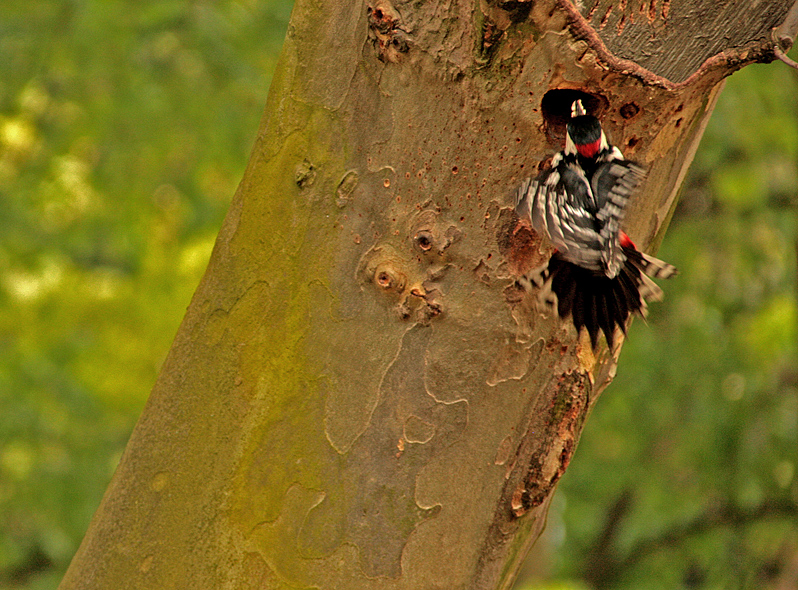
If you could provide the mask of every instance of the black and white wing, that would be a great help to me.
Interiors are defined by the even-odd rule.
[[[559,153],[554,159],[552,168],[535,179],[526,179],[519,188],[516,197],[518,215],[529,218],[534,229],[545,234],[562,257],[581,267],[603,272],[601,227],[596,217],[597,205],[590,183],[581,168],[574,163],[565,162]]]
[[[626,258],[620,244],[619,237],[622,222],[625,216],[626,207],[629,199],[645,178],[646,170],[629,160],[612,160],[598,166],[591,179],[591,186],[597,201],[598,208],[596,218],[600,227],[599,231],[603,254],[602,261],[605,267],[607,276],[612,277],[617,275]]]
[[[577,334],[586,329],[594,351],[597,347],[599,334],[603,333],[609,347],[613,349],[617,329],[624,331],[631,314],[646,314],[646,298],[658,299],[663,293],[651,278],[667,278],[677,273],[675,267],[638,251],[630,239],[621,229],[630,197],[638,190],[645,177],[645,170],[633,162],[626,160],[618,148],[606,145],[595,155],[588,155],[566,142],[566,151],[554,155],[551,168],[537,178],[525,180],[516,192],[516,210],[518,215],[529,219],[534,229],[548,238],[555,250],[547,262],[519,279],[519,285],[528,290],[533,283],[538,288],[538,301],[550,309],[555,309],[561,319],[571,317]]]

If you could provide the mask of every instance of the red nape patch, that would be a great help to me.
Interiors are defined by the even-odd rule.
[[[582,157],[592,158],[599,152],[600,148],[601,138],[592,143],[586,144],[576,144],[576,148],[580,155],[584,156]]]
[[[626,233],[620,230],[620,245],[623,247],[630,247],[636,250],[637,249],[635,245]]]

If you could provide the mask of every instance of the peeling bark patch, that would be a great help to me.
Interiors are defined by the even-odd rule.
[[[513,435],[515,442],[501,441],[496,457],[506,465],[505,482],[500,499],[497,503],[491,525],[481,549],[479,569],[486,572],[494,567],[505,568],[509,551],[519,562],[532,541],[528,540],[523,547],[511,546],[517,539],[516,535],[523,530],[532,530],[532,540],[542,530],[548,505],[555,486],[570,461],[577,440],[582,428],[591,389],[589,381],[584,374],[565,369],[552,381],[535,383],[537,392],[526,412],[527,422],[518,426],[524,430],[520,440]],[[508,443],[515,449],[506,459],[503,450]],[[570,361],[564,361],[563,368],[571,365]],[[495,580],[486,574],[483,579]],[[522,515],[527,515],[523,521],[518,520]]]
[[[509,272],[514,276],[521,276],[543,263],[549,254],[540,252],[542,242],[541,237],[524,222],[520,222],[514,212],[505,209],[500,213],[496,237],[500,253],[509,265]],[[481,263],[474,272],[487,270],[487,266]],[[480,274],[476,275],[482,280]]]
[[[424,303],[417,311],[415,319],[420,325],[428,325],[430,320],[442,314],[444,310],[442,303],[440,301],[440,291],[433,289],[427,289],[423,287],[411,289],[410,295]]]
[[[361,567],[366,576],[397,578],[401,575],[401,555],[408,538],[420,523],[437,515],[441,507],[421,508],[415,500],[416,479],[420,470],[461,435],[467,421],[467,404],[463,402],[451,404],[438,403],[427,391],[423,379],[426,354],[432,332],[431,328],[417,326],[406,332],[397,356],[386,372],[381,383],[378,402],[372,414],[368,427],[342,458],[342,466],[336,487],[327,490],[324,499],[310,509],[297,539],[303,555],[310,557],[329,556],[342,545],[349,544],[358,548]],[[397,445],[397,441],[403,439],[412,444]]]
[[[657,17],[657,0],[650,0],[647,16],[649,23],[653,24]]]
[[[353,170],[349,170],[344,176],[339,183],[336,190],[336,196],[335,201],[337,206],[341,208],[345,206],[350,202],[354,189],[358,183],[359,177],[358,173]]]
[[[409,415],[405,421],[404,428],[404,439],[409,443],[425,444],[431,440],[435,433],[435,425],[414,415]]]
[[[608,21],[613,9],[613,5],[610,5],[604,15],[600,22],[599,27],[599,29],[604,29],[607,24]]]
[[[520,379],[527,373],[532,356],[532,352],[530,348],[514,340],[506,343],[499,352],[490,370],[490,374],[486,382],[487,385],[493,387],[503,382],[513,379]]]
[[[556,391],[551,403],[549,415],[549,425],[552,430],[551,435],[545,438],[543,444],[533,452],[528,461],[527,471],[522,483],[514,490],[511,500],[511,508],[515,517],[520,517],[528,511],[540,505],[545,501],[568,466],[574,450],[580,421],[586,406],[586,397],[585,393],[586,377],[578,373],[567,373],[560,376],[556,387]]]
[[[477,265],[473,270],[474,276],[477,280],[486,285],[490,285],[491,283],[490,269],[484,260],[480,259],[479,263]]]
[[[505,465],[509,459],[512,451],[512,446],[513,440],[511,436],[507,435],[502,441],[498,447],[494,461],[494,465]]]

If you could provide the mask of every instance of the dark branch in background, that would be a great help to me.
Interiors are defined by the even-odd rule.
[[[692,537],[704,534],[716,528],[746,526],[763,520],[767,520],[798,516],[798,504],[789,500],[770,500],[753,509],[748,510],[733,506],[723,506],[716,510],[709,511],[687,524],[673,527],[656,538],[639,543],[620,564],[623,569],[632,567],[642,560],[660,549],[681,543]]]
[[[583,578],[590,587],[600,588],[608,586],[612,580],[617,577],[619,570],[619,561],[614,550],[614,542],[623,521],[631,510],[633,497],[632,490],[625,488],[608,511],[604,525],[592,548],[586,553],[584,574]]]
[[[718,528],[747,526],[764,520],[787,518],[794,519],[798,516],[798,504],[790,500],[770,500],[753,509],[748,510],[733,506],[723,506],[716,510],[708,511],[691,522],[673,527],[656,537],[639,542],[622,560],[615,557],[614,544],[622,521],[631,510],[632,504],[630,491],[625,489],[608,512],[607,520],[589,555],[583,577],[588,586],[596,588],[607,588],[612,586],[623,574],[643,560],[658,551],[680,545],[690,538],[705,534]]]
[[[13,588],[26,586],[34,576],[45,571],[52,569],[54,565],[51,560],[40,547],[36,546],[31,549],[24,562],[20,563],[1,572],[0,573],[0,586]]]

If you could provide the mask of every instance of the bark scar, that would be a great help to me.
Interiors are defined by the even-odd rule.
[[[388,0],[376,0],[367,4],[367,12],[369,24],[369,35],[378,49],[378,57],[382,62],[398,63],[403,55],[409,51],[412,43],[412,37],[404,27],[399,13]]]
[[[528,461],[526,476],[514,491],[511,498],[511,509],[514,517],[521,517],[528,511],[542,504],[548,497],[569,464],[575,448],[579,427],[587,402],[585,390],[586,376],[578,373],[565,373],[558,378],[557,391],[552,399],[549,414],[549,420],[553,430],[540,447],[533,452]]]

